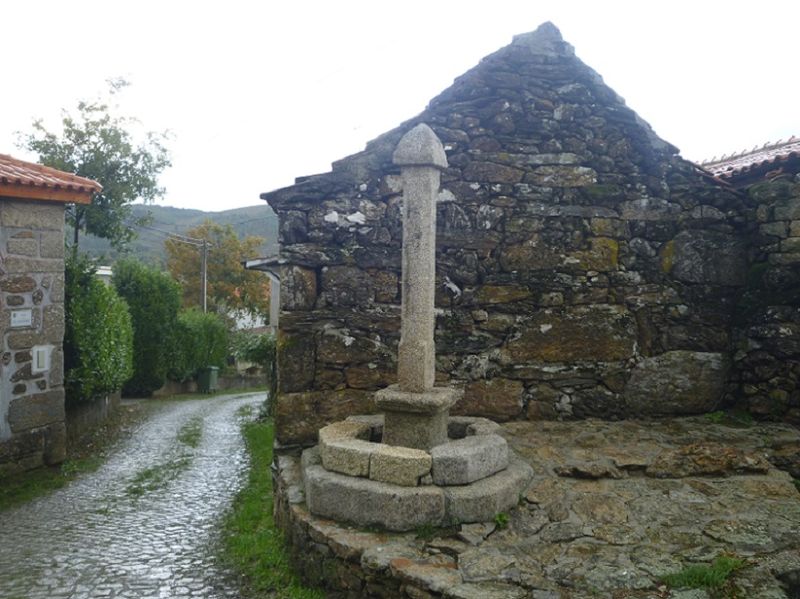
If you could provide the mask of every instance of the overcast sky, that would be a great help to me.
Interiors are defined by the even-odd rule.
[[[0,118],[0,152],[32,159],[15,146],[15,131],[26,130],[37,116],[55,125],[61,108],[74,106],[79,99],[96,97],[110,77],[124,76],[133,83],[120,98],[122,112],[137,117],[148,130],[170,129],[173,167],[161,177],[168,193],[159,204],[213,210],[260,204],[259,193],[291,184],[295,177],[329,170],[331,162],[363,149],[366,142],[423,110],[427,102],[485,56],[547,20],[554,22],[583,61],[596,70],[663,138],[679,147],[686,158],[697,160],[800,134],[796,32],[800,16],[800,3],[792,1],[733,2],[505,0],[299,1],[152,2],[147,0],[5,2],[2,9],[4,53]]]

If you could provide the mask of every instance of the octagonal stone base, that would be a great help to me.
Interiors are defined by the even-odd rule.
[[[491,521],[497,514],[513,507],[533,476],[531,467],[511,453],[505,440],[494,433],[496,425],[483,418],[451,418],[448,427],[453,436],[465,436],[447,442],[428,452],[364,440],[381,438],[384,420],[373,417],[356,417],[320,429],[320,445],[302,452],[302,469],[307,507],[315,515],[363,526],[378,526],[395,531],[412,530],[424,525],[442,526],[460,523]]]

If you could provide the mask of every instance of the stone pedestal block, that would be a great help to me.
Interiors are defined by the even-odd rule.
[[[396,384],[375,393],[376,405],[385,413],[383,442],[392,445],[428,450],[447,441],[448,410],[457,401],[459,394],[455,388],[433,388],[423,393],[404,392]]]
[[[371,454],[369,478],[377,481],[412,487],[417,486],[420,478],[430,473],[432,460],[431,455],[424,451],[405,447],[396,447],[383,444],[376,444],[377,448]]]
[[[464,485],[487,477],[506,468],[509,462],[509,454],[507,442],[501,437],[497,435],[470,436],[434,447],[431,451],[433,483],[439,485]]]

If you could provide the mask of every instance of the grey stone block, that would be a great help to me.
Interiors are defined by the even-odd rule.
[[[430,454],[422,450],[403,447],[399,447],[382,444],[375,444],[377,448],[371,453],[369,479],[404,486],[418,486],[420,478],[430,473],[432,460]]]
[[[405,412],[399,412],[385,411],[383,442],[390,445],[428,450],[447,441],[447,421],[448,415],[446,411],[433,414],[424,414]]]
[[[355,439],[339,440],[320,443],[320,452],[323,466],[328,470],[351,476],[367,477],[370,473],[370,466],[371,456],[378,444]]]
[[[63,342],[65,330],[65,317],[64,306],[60,303],[43,307],[43,333],[48,342],[59,345]]]
[[[518,503],[520,494],[525,490],[533,475],[533,470],[528,464],[516,457],[512,457],[508,468],[496,474],[468,485],[460,486],[452,486],[443,488],[446,500],[446,522],[484,522],[492,520],[496,514],[510,509]]]
[[[432,472],[434,484],[441,485],[464,485],[485,478],[506,468],[509,462],[509,454],[507,442],[501,437],[497,435],[478,435],[470,436],[434,447],[431,451],[432,463]]]
[[[64,393],[62,389],[58,389],[43,393],[19,398],[9,402],[8,421],[12,431],[17,432],[64,421],[65,417],[64,402]]]
[[[362,526],[381,526],[390,530],[401,531],[411,530],[424,525],[440,526],[445,513],[444,493],[438,487],[405,487],[329,472],[320,466],[310,465],[305,468],[304,473],[307,505],[312,514],[340,521],[346,521]]]
[[[15,274],[38,273],[54,273],[63,272],[64,264],[63,260],[42,259],[26,257],[12,256],[5,257],[4,266],[7,273]]]
[[[347,421],[367,424],[370,428],[370,440],[375,441],[382,439],[384,424],[384,414],[370,414],[368,415],[355,415],[347,417]]]
[[[37,240],[24,238],[22,239],[12,239],[14,238],[8,240],[7,247],[8,254],[13,254],[31,257],[36,257],[38,248]]]
[[[478,419],[474,417],[464,416],[450,416],[448,420],[448,437],[451,439],[459,439],[467,436],[467,428]]]
[[[59,232],[42,232],[40,240],[40,256],[43,258],[52,258],[63,259],[65,246],[64,241],[64,236]]]
[[[0,221],[4,227],[62,231],[64,226],[64,205],[60,203],[56,204],[50,203],[27,201],[3,201],[0,207]]]

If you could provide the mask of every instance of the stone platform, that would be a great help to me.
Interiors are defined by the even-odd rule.
[[[800,431],[787,425],[769,424],[734,426],[698,417],[654,422],[516,422],[503,425],[499,432],[536,475],[515,506],[491,521],[438,529],[426,526],[402,534],[352,527],[311,515],[305,504],[299,456],[279,456],[276,477],[276,519],[287,535],[294,564],[307,581],[326,586],[330,597],[389,597],[585,599],[598,597],[704,599],[712,596],[704,590],[668,589],[660,578],[692,564],[708,563],[725,551],[745,559],[746,566],[731,578],[741,597],[777,599],[800,597],[800,494],[791,476],[800,478]]]
[[[384,444],[384,415],[358,416],[326,426],[319,431],[319,445],[302,452],[301,475],[304,481],[305,503],[312,514],[362,526],[376,526],[395,531],[408,531],[423,526],[435,526],[486,521],[517,504],[533,473],[530,466],[511,452],[505,439],[496,433],[500,427],[486,418],[453,417],[442,420],[444,443],[427,450]]]

